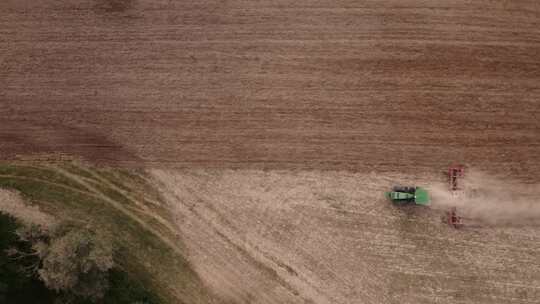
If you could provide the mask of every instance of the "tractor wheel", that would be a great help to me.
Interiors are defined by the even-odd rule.
[[[416,188],[414,187],[406,187],[405,193],[406,192],[411,194],[415,194],[416,190]]]
[[[397,186],[395,186],[391,189],[395,192],[408,192],[406,191],[407,187]]]
[[[394,186],[392,190],[395,192],[402,192],[406,193],[413,194],[416,192],[416,188],[415,187],[399,186]]]

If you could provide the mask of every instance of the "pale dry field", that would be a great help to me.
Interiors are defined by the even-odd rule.
[[[442,222],[443,209],[414,207],[397,208],[384,199],[383,192],[393,185],[407,182],[439,188],[444,179],[439,175],[406,176],[402,175],[356,174],[344,172],[309,172],[237,170],[195,170],[171,171],[153,170],[153,175],[175,213],[177,224],[188,250],[188,257],[204,282],[219,295],[233,303],[484,303],[535,303],[540,296],[540,238],[537,217],[535,226],[519,224],[517,215],[513,222],[495,223],[455,230]],[[506,206],[498,202],[495,206]]]

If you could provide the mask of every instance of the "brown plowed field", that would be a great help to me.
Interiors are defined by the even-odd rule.
[[[102,0],[55,1],[5,0],[0,3],[0,158],[13,158],[15,154],[62,152],[105,162],[185,167],[314,168],[413,172],[439,170],[454,160],[516,176],[536,179],[540,161],[540,11],[538,1],[426,1],[414,0],[358,1],[344,0],[198,1]]]

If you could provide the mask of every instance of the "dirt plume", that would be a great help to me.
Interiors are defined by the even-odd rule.
[[[444,184],[433,185],[430,189],[433,198],[432,203],[432,207],[436,209],[447,209],[456,207],[460,215],[471,220],[480,222],[491,225],[540,225],[540,201],[537,195],[540,190],[540,184],[524,184],[514,180],[504,179],[500,177],[493,176],[485,172],[473,169],[468,171],[466,177],[462,180],[463,190],[452,193],[448,190],[448,186]]]

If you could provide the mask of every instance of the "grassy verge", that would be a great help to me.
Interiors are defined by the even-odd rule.
[[[114,294],[108,294],[108,300],[104,303],[124,303],[122,299],[134,300],[130,296],[139,296],[149,303],[211,303],[211,297],[183,255],[181,240],[166,224],[168,219],[161,216],[151,209],[145,208],[145,200],[156,202],[155,197],[144,198],[144,193],[137,189],[151,188],[138,174],[125,173],[114,173],[113,169],[96,168],[73,163],[67,163],[60,166],[51,166],[44,164],[35,164],[30,167],[11,164],[0,164],[0,187],[18,190],[29,202],[38,205],[45,211],[59,217],[64,217],[85,222],[113,234],[118,249],[116,262],[118,266],[118,272],[112,275],[112,282],[117,285],[118,289],[113,288]],[[163,206],[159,211],[164,215],[166,210]],[[72,174],[62,174],[63,169]],[[106,177],[106,181],[98,177]],[[124,193],[130,193],[128,198]],[[154,204],[153,208],[160,208]]]

